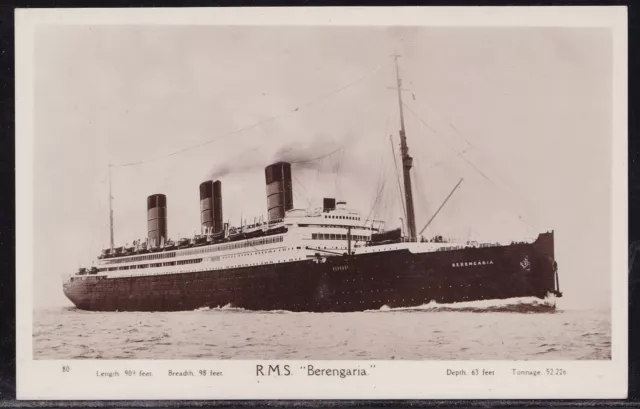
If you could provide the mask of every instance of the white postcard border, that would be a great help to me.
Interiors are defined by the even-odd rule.
[[[628,325],[627,204],[627,33],[626,7],[507,7],[367,8],[348,8],[94,9],[21,9],[16,11],[16,183],[17,398],[22,399],[230,399],[430,398],[437,399],[504,398],[624,398],[627,394]],[[34,33],[36,26],[44,24],[189,25],[236,25],[409,26],[610,27],[614,43],[612,214],[612,359],[608,361],[310,361],[284,360],[277,361],[101,360],[34,360],[32,351],[33,289],[32,233],[33,173]],[[364,369],[369,375],[343,378],[308,376],[308,365],[318,368]],[[293,377],[255,377],[256,364],[289,366]],[[169,369],[222,372],[224,376],[183,378],[165,376]],[[155,375],[150,378],[136,377],[98,378],[96,372],[147,370]],[[567,375],[549,376],[510,376],[513,368],[521,370],[566,371]],[[447,370],[474,370],[496,371],[494,376],[461,377],[447,376]],[[64,366],[69,366],[69,372],[62,372]]]

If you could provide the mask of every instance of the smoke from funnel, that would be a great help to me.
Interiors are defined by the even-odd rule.
[[[262,169],[271,164],[279,162],[287,162],[299,169],[309,168],[310,169],[315,169],[317,165],[316,160],[331,153],[339,151],[343,144],[336,140],[326,137],[319,136],[314,139],[309,141],[293,141],[277,146],[262,146],[250,148],[244,150],[236,156],[228,156],[215,160],[215,165],[206,176],[207,179],[219,179],[230,174],[242,173]]]

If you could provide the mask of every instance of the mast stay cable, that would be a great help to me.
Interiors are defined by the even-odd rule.
[[[373,220],[372,218],[375,214],[376,207],[380,201],[383,195],[386,184],[385,171],[386,173],[386,164],[384,160],[385,156],[384,152],[387,152],[386,149],[382,149],[380,157],[380,171],[377,183],[376,194],[366,218],[363,221],[361,228],[365,226],[368,221],[372,221],[372,228],[373,226]],[[389,125],[391,115],[390,111],[391,107],[387,107],[387,116],[385,122],[384,131],[382,135],[382,140],[384,143]]]
[[[467,148],[473,148],[473,146],[465,136],[457,129],[446,115],[438,109],[434,108],[433,104],[429,103],[428,97],[423,99],[428,106],[429,112],[435,112],[439,113],[441,117],[454,132],[467,144]],[[435,133],[437,132],[431,127],[427,123],[427,127]],[[406,69],[402,68],[399,70],[402,72],[408,72]],[[409,77],[415,77],[409,72]],[[413,100],[416,100],[414,92],[413,94]],[[413,84],[413,82],[410,83]],[[429,94],[425,93],[427,95]]]
[[[371,218],[377,205],[381,198],[386,184],[386,180],[384,174],[386,169],[384,163],[383,156],[381,156],[380,161],[380,167],[381,171],[378,178],[376,193],[375,197],[369,212],[360,227],[364,227],[369,220],[373,222],[372,218]]]
[[[393,155],[394,163],[394,167],[397,178],[398,183],[398,187],[400,194],[400,200],[402,205],[403,213],[406,221],[407,214],[404,201],[403,198],[402,185],[399,174],[396,157],[395,150],[393,142],[393,137],[391,134],[389,138],[390,139]]]
[[[140,165],[155,161],[161,159],[181,154],[188,151],[204,146],[231,136],[260,126],[278,119],[287,115],[295,113],[320,101],[330,98],[339,93],[361,82],[379,71],[383,64],[378,64],[374,69],[366,73],[360,77],[326,94],[321,95],[313,99],[297,105],[295,107],[281,113],[267,118],[261,121],[248,125],[244,126],[203,142],[180,149],[176,151],[163,155],[144,160],[113,165],[111,167],[124,167]]]
[[[469,149],[465,149],[461,151],[458,151],[450,145],[451,144],[446,143],[447,147],[453,151],[459,157],[472,169],[482,177],[486,180],[498,190],[503,190],[506,188],[500,186],[490,177],[484,172],[480,168],[464,155]],[[408,106],[409,105],[404,104],[408,111],[414,115],[419,121],[428,126],[426,122],[421,116]],[[523,222],[527,224],[532,225],[524,221],[521,215],[518,215],[518,218]],[[507,188],[512,194],[517,195],[512,189]],[[521,196],[520,200],[524,200]],[[436,135],[438,134],[434,132]],[[428,128],[432,129],[431,127]]]

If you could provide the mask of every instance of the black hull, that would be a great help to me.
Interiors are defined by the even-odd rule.
[[[206,307],[214,308],[227,305],[250,310],[277,310],[327,312],[342,312],[378,309],[385,305],[391,308],[417,306],[433,301],[443,303],[532,296],[544,299],[550,292],[560,296],[553,252],[553,233],[544,233],[535,242],[496,247],[475,248],[414,254],[405,249],[349,256],[328,257],[324,263],[312,260],[212,271],[151,276],[112,278],[87,277],[64,283],[64,293],[79,309],[99,311],[167,311],[190,310]]]

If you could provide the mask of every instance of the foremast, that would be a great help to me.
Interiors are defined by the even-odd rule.
[[[110,244],[110,250],[113,251],[114,247],[114,231],[113,212],[112,201],[113,197],[112,195],[111,172],[111,163],[109,163],[108,167],[108,171],[109,205],[109,210]]]
[[[396,72],[398,98],[400,117],[400,147],[403,171],[404,188],[404,192],[406,207],[406,212],[408,237],[410,241],[416,241],[416,224],[412,190],[411,177],[410,171],[412,167],[413,159],[410,155],[407,143],[406,133],[403,113],[402,90],[402,81],[399,74],[398,61],[399,55],[395,54],[394,57]]]

